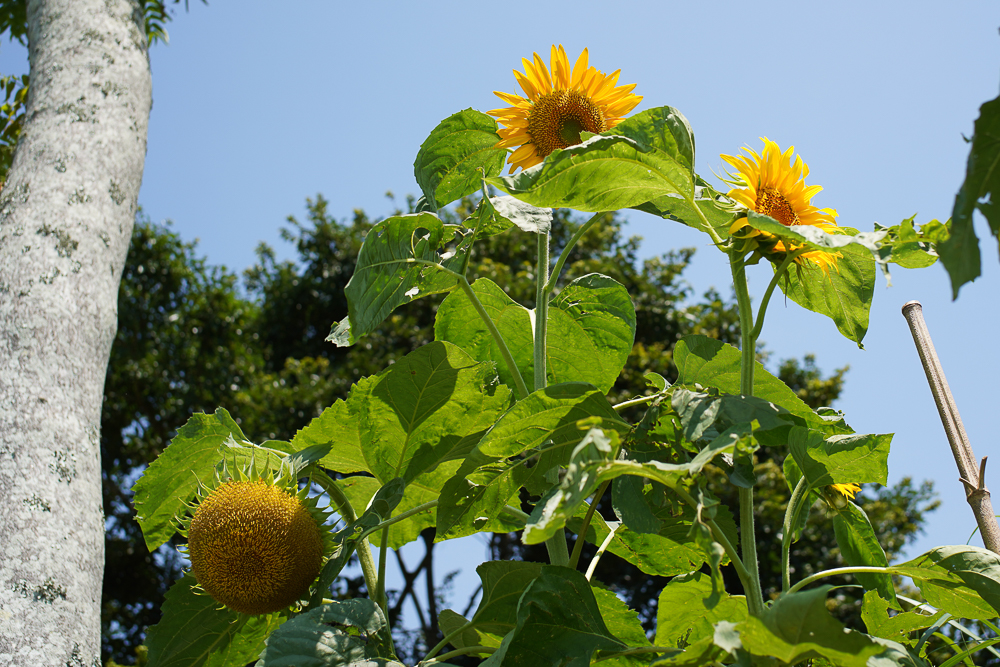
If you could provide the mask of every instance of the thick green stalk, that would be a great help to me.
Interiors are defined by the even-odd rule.
[[[544,293],[547,295],[551,294],[571,251],[586,232],[604,216],[605,212],[598,212],[578,229],[569,240],[557,259],[550,276],[545,282],[544,287]]]
[[[804,500],[808,498],[809,486],[805,476],[802,476],[794,489],[787,506],[784,519],[782,537],[782,592],[788,592],[790,585],[790,548],[795,527],[804,505]]]
[[[388,545],[389,527],[382,528],[378,569],[378,583],[374,600],[388,619],[388,607],[387,596],[385,588],[385,576],[387,560]]]
[[[741,394],[748,396],[753,395],[756,339],[753,334],[754,328],[753,317],[742,256],[735,251],[730,250],[730,261],[739,312],[741,333]],[[749,611],[753,615],[758,616],[764,612],[763,596],[760,584],[754,523],[754,510],[753,489],[739,487],[738,492],[740,519],[741,544],[743,555],[743,563],[750,578],[750,586],[746,593]]]
[[[313,480],[320,485],[329,496],[331,501],[337,506],[338,511],[345,523],[350,524],[357,519],[355,511],[343,491],[324,473],[319,472],[313,476]],[[377,572],[368,539],[362,539],[357,542],[356,550],[363,573],[367,590],[374,601],[380,579]]]
[[[548,301],[549,294],[546,289],[549,278],[550,242],[549,232],[538,233],[536,283],[535,325],[533,346],[534,376],[534,390],[537,391],[547,386],[547,323]],[[565,566],[569,564],[569,553],[564,529],[560,529],[545,543],[551,564]]]

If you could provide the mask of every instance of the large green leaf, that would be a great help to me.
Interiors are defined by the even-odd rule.
[[[495,457],[511,457],[544,444],[548,446],[579,442],[587,428],[581,428],[577,421],[593,417],[600,418],[600,427],[625,433],[630,426],[618,416],[601,391],[586,383],[570,382],[550,386],[534,392],[508,410],[479,443],[478,450],[485,455]]]
[[[169,540],[176,531],[175,517],[186,512],[186,504],[196,496],[200,480],[207,482],[214,476],[216,465],[222,460],[228,441],[235,445],[247,440],[238,426],[225,409],[220,408],[212,415],[196,413],[188,420],[168,446],[146,470],[133,487],[137,515],[148,550],[152,551]]]
[[[471,622],[476,628],[490,634],[503,636],[515,628],[517,620],[518,601],[527,587],[541,574],[543,565],[539,563],[508,561],[487,561],[478,566],[476,570],[482,582],[482,597]]]
[[[843,558],[848,566],[867,566],[884,567],[888,565],[888,561],[875,532],[865,512],[852,502],[848,501],[842,505],[836,502],[832,508],[835,536]],[[890,575],[874,573],[855,573],[855,578],[869,591],[874,591],[897,607],[894,586]]]
[[[868,590],[864,596],[861,616],[870,635],[903,643],[912,643],[908,636],[912,632],[922,630],[935,624],[946,613],[942,611],[933,614],[911,611],[897,613],[890,617],[888,611],[891,605],[874,590]]]
[[[686,121],[680,113],[668,106],[636,114],[610,131],[616,136],[601,135],[592,137],[580,144],[552,152],[541,164],[511,176],[490,178],[489,182],[507,193],[536,206],[557,208],[566,207],[584,211],[607,211],[636,206],[670,195],[677,195],[690,202],[694,201],[695,176],[692,170],[694,141]]]
[[[978,241],[973,228],[973,212],[978,209],[987,220],[994,236],[1000,236],[1000,97],[983,104],[980,108],[980,116],[975,122],[965,180],[955,199],[951,224],[951,237],[938,247],[941,259],[951,278],[953,298],[957,298],[960,287],[980,276],[981,264]]]
[[[598,605],[602,618],[611,634],[633,648],[652,646],[646,635],[642,625],[638,618],[637,612],[629,608],[627,604],[611,591],[592,584],[592,590]],[[635,667],[649,664],[649,654],[640,654],[635,656],[629,655],[612,657],[601,662],[608,667]]]
[[[345,665],[377,658],[395,659],[388,624],[380,608],[368,599],[358,598],[342,601],[336,601],[325,604],[286,622],[271,635],[256,667],[328,667],[334,665]]]
[[[598,274],[588,274],[577,279],[564,288],[550,304],[547,353],[548,367],[548,384],[567,382],[589,382],[605,393],[613,386],[632,348],[635,328],[635,312],[627,290],[611,278]],[[447,297],[437,312],[435,320],[435,338],[457,344],[479,361],[495,361],[501,381],[514,388],[513,375],[507,366],[493,337],[464,292],[454,292]],[[502,289],[488,279],[478,279],[471,287],[503,337],[525,383],[532,391],[534,374],[532,312],[510,299]]]
[[[195,591],[196,579],[188,573],[172,586],[163,600],[161,621],[149,628],[146,640],[150,667],[229,667],[253,662],[264,648],[265,640],[286,619],[280,614],[246,617],[221,607],[210,595]]]
[[[875,273],[875,261],[868,249],[857,245],[848,245],[840,249],[842,257],[838,258],[836,268],[831,268],[828,275],[818,268],[803,268],[796,266],[786,273],[787,279],[780,279],[779,285],[786,295],[800,305],[814,312],[830,317],[844,336],[858,344],[859,348],[863,348],[862,341],[867,332],[871,303],[874,291]]]
[[[935,263],[938,259],[937,246],[949,237],[948,227],[936,220],[925,223],[918,231],[914,225],[915,215],[896,225],[884,229],[876,223],[876,231],[885,231],[879,251],[881,261],[887,263],[895,263],[904,268],[924,268]]]
[[[561,290],[549,307],[547,342],[548,374],[552,383],[571,382],[589,382],[605,394],[611,389],[625,364],[633,346],[636,324],[635,310],[627,288],[607,276],[594,273],[577,278]]]
[[[523,483],[531,476],[532,471],[526,468],[524,460],[514,462],[485,456],[476,450],[463,462],[458,470],[442,487],[436,517],[436,540],[448,539],[470,535],[480,531],[509,532],[520,529],[522,525],[504,531],[494,524]]]
[[[494,338],[464,292],[458,290],[448,295],[439,307],[435,317],[435,339],[441,341],[447,341],[460,347],[478,361],[494,361],[501,381],[513,390],[516,386],[513,374],[504,360]],[[479,278],[470,286],[505,341],[523,379],[529,388],[533,388],[533,335],[530,311],[514,301],[495,283],[485,278]]]
[[[320,461],[321,467],[343,474],[370,472],[361,447],[358,426],[358,416],[352,413],[348,404],[342,400],[338,400],[310,422],[307,426],[297,432],[292,441],[293,447],[298,448],[320,445],[330,445],[330,450]],[[365,380],[358,384],[365,384]]]
[[[825,439],[822,433],[795,426],[788,434],[789,450],[800,470],[808,480],[812,489],[836,483],[870,483],[887,484],[887,462],[892,435],[862,435],[856,434],[831,436]]]
[[[488,115],[470,108],[454,114],[441,122],[431,133],[421,146],[414,163],[414,175],[426,199],[434,210],[440,209],[449,203],[480,189],[483,175],[492,176],[501,173],[507,153],[505,149],[495,147],[499,139],[497,122]]]
[[[720,621],[740,622],[747,617],[748,612],[745,598],[725,595],[714,606],[708,604],[713,593],[713,588],[710,576],[698,571],[672,578],[660,593],[658,600],[655,645],[685,648],[705,638],[714,637],[714,625]]]
[[[928,603],[955,616],[985,620],[996,617],[1000,612],[1000,556],[984,549],[964,545],[938,547],[909,561],[891,567],[894,573],[911,577],[923,594]]]
[[[565,667],[588,667],[597,651],[617,652],[627,648],[626,644],[610,632],[605,623],[589,582],[580,572],[566,567],[548,565],[542,567],[542,573],[528,585],[518,603],[516,627],[505,637],[499,650],[482,663],[483,667],[537,667],[541,665],[561,665]]]
[[[759,397],[726,394],[720,395],[691,391],[678,387],[672,392],[671,405],[679,418],[684,438],[692,443],[705,439],[713,439],[720,431],[736,429],[742,434],[748,431],[752,422],[758,422],[752,434],[760,443],[769,446],[781,446],[785,444],[788,432],[793,425],[801,425],[805,421],[781,407]]]
[[[450,609],[445,609],[438,616],[438,625],[443,635],[451,637],[450,644],[457,649],[474,646],[487,646],[496,648],[500,646],[503,637],[485,632],[473,627],[468,619]],[[485,653],[479,655],[485,658]]]
[[[355,386],[348,400],[349,404],[358,406],[356,412],[360,417],[360,442],[369,469],[382,483],[399,476],[410,482],[444,462],[463,458],[510,403],[510,391],[504,386],[497,383],[494,363],[478,362],[454,344],[438,341],[419,348],[383,371],[372,382]]]
[[[883,652],[885,648],[866,635],[845,629],[843,625],[831,616],[826,606],[827,593],[831,587],[823,586],[806,591],[783,595],[765,611],[761,618],[748,617],[737,626],[743,647],[753,655],[772,656],[789,664],[812,658],[823,657],[841,667],[866,667],[868,658]]]
[[[675,346],[673,360],[678,369],[678,383],[688,385],[700,384],[705,387],[715,387],[725,394],[740,394],[740,373],[741,353],[737,348],[716,339],[700,335],[689,335],[682,338]],[[755,362],[753,395],[775,404],[804,420],[812,428],[816,428],[828,433],[848,433],[852,432],[841,419],[825,418],[815,412],[793,391],[782,381],[766,370],[760,362]]]
[[[735,212],[735,203],[726,196],[719,193],[709,186],[696,175],[693,201],[677,195],[668,194],[634,207],[638,210],[685,224],[699,230],[704,230],[705,220],[721,239],[729,238],[731,225],[740,214]]]
[[[416,214],[393,216],[377,223],[369,231],[359,253],[354,273],[345,289],[348,305],[348,318],[337,325],[326,339],[339,346],[352,345],[363,336],[375,330],[395,308],[418,298],[451,290],[458,284],[456,276],[440,269],[460,271],[469,250],[471,235],[463,237],[464,232],[457,226],[446,225],[434,214],[422,212]]]

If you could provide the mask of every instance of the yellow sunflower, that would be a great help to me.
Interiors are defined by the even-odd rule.
[[[855,496],[861,489],[860,485],[853,483],[849,483],[845,484],[832,484],[831,488],[842,495],[849,500],[853,500]]]
[[[804,182],[810,171],[800,156],[794,155],[794,146],[783,153],[776,143],[764,137],[764,149],[762,155],[749,148],[744,148],[748,156],[721,155],[722,159],[737,169],[737,174],[729,173],[725,181],[734,187],[727,193],[731,198],[755,212],[769,216],[787,226],[810,225],[827,232],[837,233],[836,211],[828,208],[819,209],[809,202],[823,188],[817,185],[807,186]],[[738,239],[751,241],[750,249],[757,247],[756,241],[773,239],[772,235],[749,227],[745,218],[740,218],[732,226],[730,232]],[[798,256],[795,261],[801,265],[807,261],[828,273],[830,265],[835,267],[839,252],[811,251]],[[784,253],[797,250],[797,246],[787,247],[780,240],[772,246],[771,252]]]
[[[488,111],[501,123],[499,148],[519,147],[508,156],[511,174],[518,168],[525,169],[537,164],[553,151],[581,143],[581,132],[599,133],[615,127],[643,98],[631,93],[636,84],[616,86],[620,70],[608,75],[588,65],[588,52],[585,48],[571,69],[564,47],[552,45],[550,58],[551,72],[539,55],[534,53],[533,62],[523,58],[524,74],[514,69],[514,74],[526,97],[495,91],[496,95],[513,106]]]

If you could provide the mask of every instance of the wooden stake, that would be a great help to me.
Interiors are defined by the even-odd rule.
[[[955,403],[923,317],[921,304],[917,301],[910,301],[902,306],[902,312],[909,325],[911,332],[956,463],[960,473],[960,480],[965,488],[967,500],[973,511],[986,548],[1000,555],[1000,528],[993,510],[989,491],[985,487],[986,456],[978,466]]]

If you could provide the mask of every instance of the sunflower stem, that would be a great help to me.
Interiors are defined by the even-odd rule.
[[[550,275],[546,280],[543,288],[545,295],[551,294],[558,280],[570,253],[586,232],[604,216],[607,212],[598,212],[582,225],[577,230],[566,244],[556,262]]]
[[[874,573],[896,575],[900,574],[894,567],[890,566],[886,567],[874,566],[849,566],[847,567],[835,568],[819,572],[809,576],[797,582],[795,585],[791,586],[787,592],[789,594],[797,592],[812,583],[821,579],[846,574],[869,573]]]
[[[497,647],[479,646],[468,646],[451,651],[433,659],[421,661],[418,665],[428,665],[440,664],[452,658],[473,653],[483,653],[490,654],[495,653],[498,649]]]
[[[579,533],[569,560],[569,567],[576,569],[582,552],[582,548],[586,540],[586,536],[594,513],[600,500],[603,496],[610,484],[611,480],[607,480],[598,488],[594,495],[583,522],[581,531]]]
[[[804,474],[795,487],[787,505],[784,519],[782,537],[782,592],[787,592],[790,586],[790,548],[795,527],[797,523],[809,491],[809,485]]]
[[[535,321],[533,348],[533,370],[534,392],[545,388],[547,383],[547,332],[548,294],[546,290],[549,282],[550,248],[550,237],[549,230],[538,234],[537,251]],[[565,566],[569,564],[569,553],[564,529],[560,528],[545,543],[551,564]]]
[[[444,638],[427,653],[421,663],[431,659],[436,655],[451,642],[451,640],[458,636],[473,625],[473,621],[468,621],[468,622],[444,636]]]
[[[754,327],[753,317],[742,255],[734,250],[730,250],[730,262],[739,311],[741,339],[741,394],[748,396],[753,395],[756,340],[753,335]],[[743,555],[743,564],[749,576],[749,582],[744,582],[747,600],[749,612],[755,616],[759,616],[765,611],[760,583],[754,522],[753,488],[738,487],[740,522],[740,539]]]
[[[318,470],[312,480],[319,484],[328,495],[330,499],[337,507],[339,513],[346,524],[353,523],[357,518],[355,511],[349,500],[340,488],[326,473]],[[379,584],[381,580],[376,569],[368,539],[360,539],[355,547],[363,573],[366,587],[370,595],[377,592]]]
[[[411,509],[394,516],[366,530],[362,534],[363,538],[381,529],[386,528],[392,525],[408,518],[414,515],[436,507],[440,501],[436,499],[420,505]]]
[[[382,531],[380,546],[377,586],[375,598],[375,603],[380,607],[388,619],[388,606],[385,588],[385,575],[387,559],[389,528],[385,527]]]

